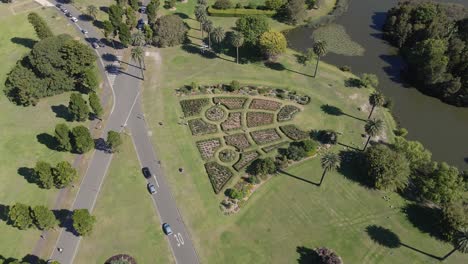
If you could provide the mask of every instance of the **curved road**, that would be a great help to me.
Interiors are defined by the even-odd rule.
[[[140,69],[130,62],[125,72],[121,71],[115,77],[105,72],[105,66],[112,63],[101,60],[102,55],[107,53],[114,54],[116,50],[106,47],[95,50],[100,59],[99,69],[106,81],[106,86],[112,86],[114,97],[114,104],[102,135],[106,135],[109,130],[122,131],[125,127],[130,130],[133,141],[140,163],[142,167],[149,167],[154,175],[149,181],[156,185],[157,193],[152,195],[154,207],[162,223],[170,223],[174,234],[166,237],[168,241],[176,263],[199,263],[198,257],[186,227],[179,212],[175,201],[166,182],[162,171],[158,164],[158,159],[152,145],[144,118],[140,97],[141,90]],[[88,168],[80,186],[71,210],[85,208],[92,212],[102,184],[113,155],[101,150],[96,150],[92,158],[89,162]],[[57,260],[63,264],[71,264],[78,250],[81,237],[76,235],[71,227],[71,220],[69,218],[61,232],[50,258]],[[89,32],[84,36],[88,39],[99,39],[100,35],[90,21],[80,21],[74,25],[80,30],[84,28]],[[70,5],[64,5],[72,15],[78,18],[81,13]],[[163,232],[161,226],[155,226],[159,231]],[[143,192],[147,191],[145,186],[141,186]],[[58,1],[50,1],[55,5]],[[59,253],[58,248],[64,249]]]

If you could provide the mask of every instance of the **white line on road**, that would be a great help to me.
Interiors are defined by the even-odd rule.
[[[153,176],[155,180],[156,184],[158,188],[160,187],[157,179],[154,173]]]
[[[133,103],[131,107],[128,115],[125,121],[121,130],[119,131],[123,130],[123,128],[127,126],[127,122],[129,119],[132,113],[134,107],[140,94],[141,90],[140,90],[135,97]]]

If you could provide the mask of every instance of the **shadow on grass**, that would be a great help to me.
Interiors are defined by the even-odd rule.
[[[102,21],[98,20],[94,20],[92,24],[94,24],[92,25],[100,29],[104,29],[104,23]]]
[[[338,145],[349,148],[356,151],[362,151],[362,149],[357,148],[346,144],[341,142],[337,142]]]
[[[4,221],[7,222],[8,220],[9,206],[7,205],[0,204],[0,221]]]
[[[52,210],[52,211],[59,223],[58,226],[65,229],[66,231],[71,233],[75,235],[75,236],[79,236],[79,235],[73,227],[73,225],[72,216],[73,212],[67,209],[58,209],[56,210]]]
[[[316,186],[319,186],[319,184],[311,181],[294,175],[287,172],[283,170],[278,170],[280,171],[278,172],[282,174],[293,178]]]
[[[54,112],[57,118],[61,118],[67,121],[72,121],[72,117],[69,112],[68,109],[68,107],[62,104],[59,105],[51,106],[52,111]]]
[[[37,184],[37,179],[35,174],[35,170],[32,168],[24,167],[20,167],[19,169],[18,167],[17,173],[22,176],[23,176],[25,180],[29,183]]]
[[[321,106],[321,109],[324,113],[335,116],[340,116],[342,115],[350,117],[360,121],[366,122],[367,120],[351,115],[348,114],[344,112],[339,108],[338,107],[327,104]]]
[[[371,185],[366,181],[365,177],[366,173],[364,170],[364,165],[363,161],[364,159],[364,155],[361,151],[346,150],[339,152],[341,162],[339,167],[338,172],[348,179],[358,183],[363,186],[369,188]]]
[[[107,6],[101,6],[100,5],[99,10],[105,13],[108,13],[109,11],[109,7]]]
[[[52,150],[57,150],[57,146],[58,146],[56,139],[51,135],[47,133],[42,133],[36,136],[36,137],[39,143],[40,143]]]
[[[214,52],[207,50],[206,50],[202,52],[200,48],[194,45],[190,44],[184,44],[183,46],[182,44],[182,49],[188,53],[193,54],[197,54],[205,58],[209,59],[213,59],[217,58],[217,56]]]
[[[265,62],[264,65],[267,68],[278,71],[284,71],[284,70],[298,74],[309,77],[313,77],[314,76],[310,75],[293,70],[286,68],[283,64],[276,62]]]
[[[320,264],[319,257],[315,250],[306,247],[300,246],[299,245],[296,249],[296,251],[299,255],[299,259],[298,257],[297,262],[299,264]]]
[[[188,19],[190,18],[187,14],[179,12],[176,12],[173,14],[178,16],[182,19]]]
[[[12,39],[11,37],[11,42],[21,45],[27,48],[32,49],[33,47],[37,42],[38,41],[29,38],[13,37]]]
[[[353,77],[346,79],[344,82],[345,87],[350,87],[361,88],[362,84],[361,80],[357,78],[351,78]]]
[[[418,228],[421,232],[426,233],[435,238],[442,241],[446,241],[442,233],[440,221],[442,218],[442,213],[441,209],[422,205],[414,203],[415,204],[408,204],[403,210],[403,211],[408,219],[414,227]]]
[[[93,17],[87,14],[80,14],[78,17],[79,20],[88,22],[93,20]]]

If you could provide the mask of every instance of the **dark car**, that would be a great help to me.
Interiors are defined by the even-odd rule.
[[[142,6],[139,8],[139,12],[143,14],[146,12],[146,6]]]
[[[60,9],[62,6],[62,4],[56,4],[56,7]]]
[[[96,41],[96,42],[99,46],[100,47],[105,47],[105,44],[100,40]]]
[[[68,12],[64,14],[68,17],[72,17],[72,14],[69,12]]]
[[[143,169],[142,167],[142,172],[145,178],[147,178],[147,179],[152,177],[152,175],[148,167],[144,167]]]
[[[145,21],[143,19],[139,19],[137,24],[136,28],[141,30],[144,26],[145,25]]]
[[[164,223],[162,227],[163,227],[163,230],[166,235],[170,235],[173,234],[172,230],[169,224],[165,223]]]

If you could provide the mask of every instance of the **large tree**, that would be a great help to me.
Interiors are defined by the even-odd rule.
[[[72,149],[70,137],[70,130],[68,126],[64,123],[61,123],[56,125],[54,133],[54,137],[58,144],[58,149],[62,151],[69,151]]]
[[[49,189],[53,187],[54,185],[54,181],[52,171],[52,167],[49,163],[42,161],[38,161],[35,166],[34,171],[35,176],[39,186],[42,188]]]
[[[379,107],[383,106],[385,102],[385,98],[382,93],[378,92],[375,92],[371,94],[369,98],[369,102],[372,107],[368,117],[368,119],[370,119],[372,115],[375,108],[375,107]]]
[[[202,5],[197,5],[195,8],[194,12],[196,19],[200,24],[200,29],[202,37],[203,39],[203,24],[207,19],[206,6]]]
[[[89,94],[89,103],[91,108],[93,112],[95,117],[99,119],[102,118],[103,110],[100,100],[98,96],[95,92],[93,92]]]
[[[238,32],[234,32],[231,37],[231,43],[236,49],[236,63],[239,64],[239,47],[241,47],[244,43],[244,38],[242,33]]]
[[[113,26],[115,28],[119,28],[120,25],[123,21],[123,16],[125,11],[123,9],[120,5],[111,5],[108,10],[109,20]]]
[[[98,8],[94,5],[88,5],[86,11],[89,16],[93,18],[93,20],[95,20],[97,16],[98,12]]]
[[[207,32],[208,40],[208,45],[211,50],[211,33],[212,33],[214,29],[214,25],[212,21],[207,19],[202,23],[202,27],[205,32]]]
[[[366,134],[367,132],[368,138],[365,145],[363,150],[367,150],[366,149],[372,137],[374,137],[378,135],[382,132],[384,125],[383,121],[379,119],[376,120],[374,119],[370,120],[367,120],[367,121],[364,127]]]
[[[188,28],[180,17],[176,15],[166,15],[158,18],[153,28],[154,35],[153,40],[155,44],[161,47],[168,47],[178,45],[183,43],[186,39]]]
[[[64,188],[69,186],[77,177],[77,172],[68,161],[62,161],[57,164],[55,168],[53,168],[54,182],[57,188]]]
[[[414,174],[417,170],[422,170],[423,167],[431,162],[432,155],[430,151],[424,148],[424,147],[420,142],[416,141],[409,141],[402,137],[396,137],[393,146],[395,150],[404,154],[409,162],[410,163],[410,167]]]
[[[243,16],[236,21],[236,29],[243,34],[246,43],[253,45],[257,45],[260,37],[263,33],[269,31],[270,29],[267,18],[264,16]]]
[[[260,47],[262,51],[267,57],[269,59],[274,59],[279,55],[285,52],[287,47],[287,43],[286,39],[282,33],[278,32],[269,31],[264,33],[260,36],[259,43]]]
[[[70,95],[70,99],[68,107],[69,114],[72,116],[73,120],[78,121],[84,121],[88,119],[90,110],[89,111],[89,107],[84,99],[81,94],[77,93],[73,93]]]
[[[89,131],[85,126],[80,125],[78,126],[77,126],[72,129],[72,133],[73,145],[76,152],[82,154],[87,152],[94,148],[95,144],[93,139]]]
[[[88,235],[92,232],[93,226],[96,221],[96,218],[92,215],[91,215],[87,209],[77,209],[73,211],[72,219],[73,221],[73,226],[75,230],[79,235],[84,236]]]
[[[108,131],[106,143],[109,148],[111,152],[116,152],[122,144],[123,142],[121,136],[119,132],[114,131],[110,130],[112,131]]]
[[[77,84],[80,86],[76,88],[81,92],[84,93],[88,93],[96,91],[99,85],[99,80],[97,72],[97,69],[94,67],[90,68],[87,68],[80,76],[77,80]]]
[[[258,159],[253,162],[251,166],[249,166],[249,172],[256,176],[263,175],[272,174],[276,172],[276,167],[273,159],[269,157],[268,157],[264,159]]]
[[[213,30],[213,32],[211,34],[215,43],[220,47],[222,42],[224,41],[225,37],[225,32],[223,28],[221,27],[215,27]]]
[[[31,216],[30,207],[24,204],[20,203],[17,203],[12,206],[9,209],[8,215],[8,219],[12,226],[16,227],[23,230],[31,227],[33,223],[33,220]]]
[[[321,164],[323,171],[323,173],[319,184],[320,187],[322,183],[327,172],[334,169],[338,168],[340,164],[340,156],[337,154],[333,152],[326,152],[321,158]]]
[[[124,45],[126,47],[130,44],[131,40],[131,33],[129,28],[125,23],[121,23],[118,28],[119,28],[119,39],[123,46]]]
[[[44,206],[39,205],[32,208],[32,215],[34,222],[37,227],[38,228],[42,230],[49,230],[55,227],[58,223],[58,222],[55,216],[51,210]]]
[[[327,45],[326,41],[322,40],[316,40],[313,45],[313,50],[317,57],[317,61],[315,69],[314,78],[316,77],[318,69],[319,62],[321,57],[327,54]]]
[[[306,7],[305,0],[289,0],[285,7],[286,18],[288,23],[295,25],[302,22],[304,19],[306,15]]]
[[[148,17],[148,23],[150,24],[154,24],[157,18],[157,11],[160,5],[160,1],[158,0],[151,0],[146,9],[146,13]]]

